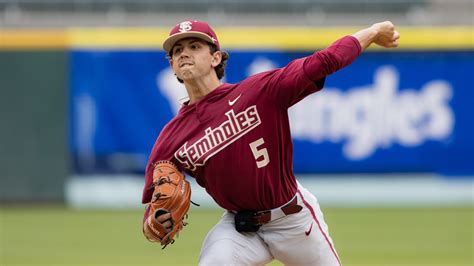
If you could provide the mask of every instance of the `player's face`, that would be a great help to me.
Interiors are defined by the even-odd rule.
[[[197,79],[205,77],[209,75],[215,74],[214,68],[220,63],[220,57],[215,55],[220,51],[213,54],[210,53],[210,47],[206,42],[196,38],[187,38],[177,42],[172,49],[172,55],[170,63],[177,77],[184,81],[193,79]]]

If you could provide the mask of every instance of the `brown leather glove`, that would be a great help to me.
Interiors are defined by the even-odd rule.
[[[174,242],[174,237],[186,224],[184,220],[190,205],[191,188],[189,183],[184,176],[172,162],[168,161],[159,161],[154,165],[153,182],[152,186],[154,189],[152,200],[148,204],[146,217],[143,224],[143,232],[146,238],[152,242],[159,242],[164,248],[169,244]],[[159,216],[169,213],[170,219],[163,222],[159,222]],[[165,227],[164,223],[172,225]]]

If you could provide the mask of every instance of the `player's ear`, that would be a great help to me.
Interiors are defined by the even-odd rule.
[[[212,54],[211,66],[216,67],[221,63],[222,59],[222,53],[221,51],[217,51]]]

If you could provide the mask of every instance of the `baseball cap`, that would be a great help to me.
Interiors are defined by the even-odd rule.
[[[163,43],[163,48],[167,54],[175,44],[175,43],[182,39],[192,37],[198,38],[213,44],[217,46],[218,50],[220,47],[217,36],[212,28],[206,22],[194,20],[188,20],[177,24],[171,30],[167,39]]]

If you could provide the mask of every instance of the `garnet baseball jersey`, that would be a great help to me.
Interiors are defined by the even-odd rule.
[[[271,209],[282,205],[287,202],[295,195],[297,187],[292,160],[293,153],[287,109],[308,95],[322,89],[326,76],[351,63],[362,51],[357,39],[351,36],[346,36],[333,43],[330,47],[306,57],[294,60],[284,67],[254,75],[236,84],[222,84],[197,102],[182,106],[179,112],[162,130],[157,139],[151,152],[146,170],[145,185],[142,202],[147,204],[151,199],[153,190],[149,189],[153,176],[153,163],[160,160],[170,160],[189,175],[195,178],[198,184],[203,187],[223,209],[238,211],[248,210],[257,211]]]

